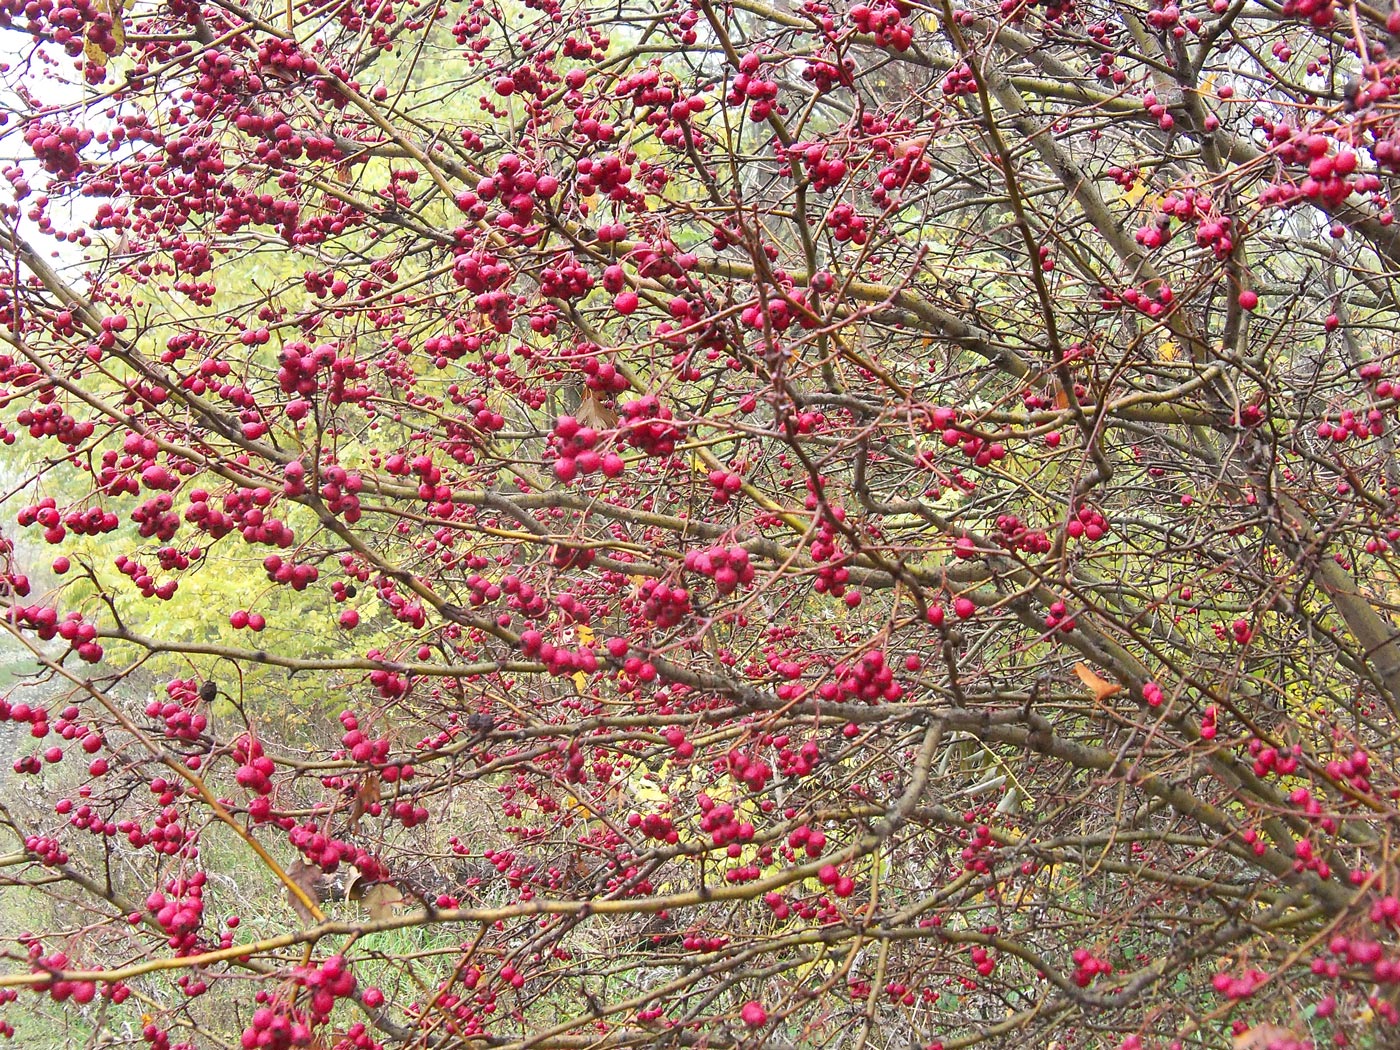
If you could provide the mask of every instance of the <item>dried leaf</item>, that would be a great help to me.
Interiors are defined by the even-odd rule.
[[[356,870],[351,872],[350,876],[344,887],[344,899],[350,901],[357,901],[362,899],[369,885],[360,872]]]
[[[379,882],[368,888],[361,899],[361,904],[372,919],[382,919],[395,915],[395,909],[403,906],[407,903],[403,895],[391,882]]]
[[[378,774],[372,773],[363,779],[356,791],[352,812],[349,824],[352,830],[372,804],[381,800],[380,779]]]
[[[1275,1024],[1266,1022],[1255,1026],[1235,1035],[1233,1039],[1233,1050],[1265,1050],[1272,1045],[1279,1043],[1286,1045],[1290,1042],[1295,1043],[1300,1042],[1300,1037],[1292,1031]]]
[[[893,145],[893,152],[896,158],[911,160],[921,156],[927,149],[930,139],[929,135],[925,135],[901,140]]]
[[[1111,682],[1099,676],[1082,663],[1075,663],[1074,671],[1084,685],[1093,695],[1096,701],[1100,702],[1123,691],[1122,684]]]
[[[321,871],[319,867],[307,863],[299,857],[287,870],[287,874],[292,883],[302,890],[310,900],[319,904],[321,899],[320,890]],[[292,908],[305,924],[310,924],[317,921],[317,917],[289,887],[288,896]]]
[[[582,393],[576,417],[580,424],[600,430],[608,430],[616,427],[619,420],[618,414],[601,401],[595,391],[590,388],[585,388]]]

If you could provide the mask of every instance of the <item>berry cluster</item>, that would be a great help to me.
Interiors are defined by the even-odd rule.
[[[788,847],[793,850],[803,849],[809,859],[815,859],[823,853],[827,844],[827,837],[821,829],[802,824],[790,832],[787,839]]]
[[[841,157],[830,152],[826,144],[818,142],[798,142],[788,149],[792,158],[801,162],[805,177],[815,192],[822,192],[838,188],[842,183],[848,171],[847,162]]]
[[[1368,753],[1358,747],[1347,758],[1330,760],[1325,767],[1328,777],[1338,783],[1345,783],[1353,790],[1362,794],[1371,794],[1372,787],[1369,776],[1370,760]]]
[[[942,81],[941,88],[944,95],[950,97],[975,94],[978,90],[976,78],[967,62],[961,62],[949,70]]]
[[[27,428],[30,436],[34,438],[51,437],[66,445],[74,446],[91,437],[95,429],[91,421],[78,421],[54,401],[21,410],[16,416],[16,423]]]
[[[241,488],[232,491],[223,497],[223,510],[211,506],[212,497],[205,489],[196,489],[190,492],[191,505],[185,511],[184,518],[216,540],[237,529],[246,542],[287,549],[295,543],[295,534],[283,521],[267,514],[266,509],[274,499],[274,493],[268,488],[260,487],[255,489]]]
[[[630,98],[632,102],[639,110],[649,107],[669,107],[676,100],[676,90],[671,82],[663,82],[661,74],[655,69],[647,68],[630,73],[619,79],[613,90],[613,94],[619,98]]]
[[[663,842],[670,845],[675,845],[679,840],[679,836],[670,819],[658,814],[649,814],[643,815],[636,812],[628,814],[627,823],[629,827],[640,831],[645,837]]]
[[[1247,746],[1249,754],[1253,760],[1253,771],[1256,776],[1263,777],[1273,774],[1287,776],[1292,774],[1297,770],[1302,746],[1278,748],[1266,744],[1258,738],[1251,738]]]
[[[1359,417],[1352,409],[1344,409],[1336,422],[1324,420],[1317,425],[1315,433],[1319,439],[1328,440],[1336,444],[1342,444],[1352,438],[1360,440],[1383,434],[1385,430],[1384,419],[1380,411],[1374,409],[1367,412],[1364,417]]]
[[[557,677],[571,676],[578,673],[590,674],[596,671],[598,665],[596,652],[588,647],[572,650],[555,646],[545,641],[541,632],[534,629],[523,631],[520,637],[520,644],[523,654],[536,658],[546,665],[548,673]]]
[[[971,951],[971,957],[978,974],[983,977],[989,977],[994,970],[997,961],[987,948],[980,946],[974,946]]]
[[[864,654],[861,659],[850,664],[840,663],[833,668],[833,678],[823,683],[819,690],[819,696],[830,701],[862,701],[868,703],[875,703],[881,700],[896,702],[903,697],[905,691],[903,685],[894,679],[894,669],[885,662],[885,653],[876,648]]]
[[[786,777],[797,778],[808,775],[822,760],[822,750],[817,742],[809,739],[795,749],[790,746],[791,740],[785,735],[781,735],[773,740],[774,746],[778,748],[777,763],[779,772]]]
[[[1169,131],[1175,126],[1175,118],[1164,103],[1160,101],[1155,92],[1149,91],[1144,94],[1142,102],[1144,109],[1158,122],[1158,126],[1164,131]]]
[[[1110,975],[1113,971],[1113,965],[1095,956],[1088,949],[1080,948],[1073,951],[1072,958],[1076,968],[1072,978],[1077,986],[1083,988],[1088,987],[1098,975]]]
[[[1312,26],[1320,29],[1328,27],[1333,23],[1335,15],[1334,0],[1285,0],[1283,7],[1283,15],[1308,20]]]
[[[1022,551],[1032,555],[1048,553],[1052,547],[1051,539],[1043,530],[1033,529],[1024,524],[1015,514],[1002,514],[994,521],[999,534],[995,537],[998,544],[1008,549]]]
[[[199,950],[198,932],[202,924],[204,911],[203,890],[206,883],[205,872],[197,871],[187,877],[174,877],[165,883],[165,892],[155,891],[146,898],[146,909],[167,936],[169,945],[179,955],[189,955]]]
[[[698,551],[694,550],[687,552],[684,562],[685,570],[711,577],[719,594],[725,596],[732,595],[742,585],[750,584],[755,579],[755,570],[749,560],[748,551],[738,545],[730,547],[716,547]]]
[[[612,354],[593,344],[585,343],[577,346],[567,353],[566,358],[584,375],[584,385],[591,390],[604,394],[619,393],[628,389],[630,384],[611,359]],[[620,287],[610,291],[621,291]],[[621,268],[616,267],[620,274]]]
[[[44,497],[37,504],[22,508],[17,515],[17,523],[22,527],[27,528],[37,523],[44,529],[43,538],[47,543],[56,544],[66,538],[67,532],[64,526],[62,516],[57,509],[55,499],[51,497]]]
[[[662,734],[669,746],[673,748],[677,758],[684,760],[690,759],[694,754],[694,745],[686,737],[684,730],[675,726],[667,728]]]
[[[625,465],[620,456],[613,452],[603,453],[597,448],[603,437],[594,427],[584,426],[573,416],[560,416],[555,423],[550,443],[556,448],[557,456],[553,469],[555,476],[562,482],[567,483],[579,476],[600,472],[607,478],[615,478],[623,472]]]
[[[269,581],[289,585],[293,591],[302,591],[319,578],[319,571],[316,566],[307,564],[297,564],[283,559],[280,555],[270,554],[264,558],[262,565]]]
[[[837,533],[839,524],[845,520],[844,508],[836,507],[821,518],[818,529],[809,549],[813,561],[816,565],[816,578],[812,586],[817,593],[844,599],[848,606],[854,607],[860,603],[860,593],[853,591],[848,593],[849,571],[845,566],[846,557],[841,553]],[[817,502],[814,494],[809,493],[807,501],[809,509],[815,509]]]
[[[361,730],[358,717],[352,711],[344,711],[340,716],[340,721],[345,731],[340,742],[352,760],[362,764],[368,763],[383,767],[382,772],[383,778],[391,783],[399,779],[401,770],[397,765],[389,766],[387,761],[390,750],[390,742],[388,738],[371,738]]]
[[[618,412],[622,422],[620,433],[624,441],[651,456],[662,457],[672,454],[679,439],[680,433],[672,422],[672,412],[654,395],[649,395],[619,405]]]
[[[859,32],[873,36],[878,45],[902,52],[908,49],[913,39],[913,29],[905,19],[909,12],[909,5],[900,0],[889,0],[872,5],[858,4],[849,9],[849,16]]]
[[[755,793],[763,791],[773,773],[771,766],[765,761],[752,754],[745,754],[737,749],[731,749],[726,756],[725,765],[731,777]]]
[[[642,615],[662,630],[676,626],[692,611],[689,591],[682,587],[673,587],[661,581],[647,579],[639,589],[638,599],[642,604]]]
[[[275,764],[271,758],[265,754],[260,741],[244,733],[235,744],[233,756],[239,765],[234,778],[240,786],[257,795],[269,795],[273,789],[271,777],[275,770]]]
[[[841,243],[849,242],[857,246],[863,246],[868,238],[868,221],[857,213],[854,205],[846,202],[839,202],[828,212],[825,222],[834,239]]]
[[[848,898],[855,892],[855,882],[852,877],[841,873],[839,868],[833,864],[825,864],[818,871],[817,877],[820,884],[830,889],[833,895],[839,898]]]
[[[763,122],[774,110],[779,84],[774,80],[767,80],[757,75],[761,65],[760,55],[749,53],[740,60],[740,70],[731,83],[725,102],[732,107],[742,106],[746,101],[750,103],[749,119],[754,122]]]
[[[594,158],[584,157],[577,163],[575,187],[579,195],[585,197],[596,193],[606,195],[615,201],[625,201],[632,195],[627,187],[633,176],[633,171],[628,162],[619,154],[605,154]]]
[[[833,61],[817,58],[808,59],[802,66],[801,75],[804,80],[812,84],[819,94],[829,93],[839,86],[847,87],[852,84],[856,66],[850,58],[846,57],[841,60],[839,65]]]
[[[701,814],[700,829],[710,835],[711,842],[717,847],[738,843],[747,843],[755,837],[756,830],[752,824],[738,820],[732,806],[728,803],[714,801],[709,795],[701,792],[697,800]]]
[[[474,192],[479,201],[499,201],[502,207],[493,220],[496,227],[510,234],[519,235],[525,234],[538,204],[547,201],[559,191],[559,180],[551,174],[539,174],[531,168],[516,154],[508,153],[498,159],[494,173],[478,181]],[[477,202],[468,195],[462,195],[458,197],[458,207],[468,212]]]
[[[322,473],[322,483],[318,491],[328,510],[341,518],[348,524],[354,524],[360,520],[361,510],[359,495],[363,488],[363,480],[360,475],[347,472],[341,466],[331,464]],[[422,486],[420,486],[420,498],[433,498],[422,496]],[[430,492],[435,494],[436,490],[428,486]],[[293,588],[299,590],[293,578]]]
[[[707,479],[713,490],[713,499],[716,504],[723,504],[728,503],[732,496],[743,487],[743,476],[734,471],[717,468],[708,472]]]
[[[166,684],[166,700],[154,696],[144,709],[147,717],[160,719],[164,723],[163,734],[168,739],[188,741],[195,741],[207,730],[208,720],[202,709],[204,705],[200,685],[194,681],[176,678]]]
[[[1235,976],[1227,972],[1216,973],[1212,979],[1213,986],[1219,994],[1229,999],[1240,1000],[1250,998],[1259,986],[1267,980],[1267,975],[1258,969],[1249,969],[1239,976]]]
[[[93,140],[93,131],[75,126],[48,121],[33,121],[25,130],[24,139],[46,171],[58,177],[73,176],[83,167],[79,152]]]
[[[56,838],[34,835],[29,835],[24,840],[24,850],[36,859],[40,864],[51,867],[59,867],[68,863],[69,855],[62,849],[61,844]]]
[[[140,504],[132,511],[131,520],[138,525],[138,534],[143,538],[156,538],[163,542],[169,542],[179,527],[180,517],[172,511],[172,497],[163,491],[161,494]]]
[[[990,825],[980,824],[974,828],[973,838],[961,852],[961,857],[966,871],[975,873],[986,874],[992,870],[993,853],[997,848]]]
[[[1084,539],[1090,543],[1102,539],[1109,530],[1109,523],[1103,514],[1087,504],[1081,506],[1068,518],[1065,526],[1066,534],[1072,539]]]
[[[234,629],[239,630],[246,628],[259,633],[266,627],[266,620],[261,614],[240,609],[230,614],[229,623]]]

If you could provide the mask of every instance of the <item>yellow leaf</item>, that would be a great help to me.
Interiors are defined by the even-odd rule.
[[[110,16],[112,21],[111,36],[115,45],[111,55],[119,54],[125,49],[124,7],[123,0],[99,0],[99,8]],[[85,57],[96,66],[105,68],[110,55],[90,39],[85,39],[84,48]]]
[[[121,54],[125,46],[124,9],[125,5],[122,0],[107,0],[107,8],[113,20],[112,35],[116,45],[113,54]]]
[[[1092,693],[1096,701],[1100,702],[1123,691],[1122,685],[1103,679],[1081,662],[1075,664],[1074,669],[1075,673],[1088,690]]]
[[[576,636],[581,646],[588,647],[594,640],[594,633],[590,627],[584,624],[579,624],[576,629]],[[585,692],[587,682],[586,675],[581,671],[573,674],[572,679],[579,693]]]
[[[669,796],[659,784],[645,777],[638,777],[627,782],[632,794],[638,801],[651,805],[659,805],[670,800]],[[668,770],[669,762],[663,764],[660,774],[664,777]]]
[[[1146,196],[1148,189],[1146,183],[1142,180],[1138,180],[1131,186],[1123,191],[1121,198],[1131,204],[1136,204]]]

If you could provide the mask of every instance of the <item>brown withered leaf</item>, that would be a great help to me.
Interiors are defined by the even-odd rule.
[[[360,819],[367,811],[371,805],[381,800],[380,778],[377,773],[371,773],[362,780],[357,789],[349,825],[352,830]]]
[[[904,159],[913,159],[919,157],[927,150],[930,140],[929,135],[925,135],[901,140],[895,143],[893,148],[895,156]]]
[[[360,872],[356,870],[352,870],[344,886],[343,899],[349,901],[359,901],[364,895],[368,885]]]
[[[1099,676],[1081,662],[1075,664],[1074,669],[1075,673],[1088,690],[1092,693],[1096,702],[1100,702],[1123,691],[1123,685],[1111,682]]]
[[[361,902],[371,919],[382,919],[394,915],[396,908],[404,906],[407,902],[401,892],[390,882],[379,882],[368,888],[361,898]]]
[[[619,418],[615,411],[603,403],[596,392],[590,388],[585,387],[581,395],[579,407],[575,416],[582,425],[601,430],[610,430],[617,426]]]
[[[1276,1024],[1265,1022],[1234,1035],[1233,1040],[1233,1050],[1265,1050],[1274,1043],[1298,1042],[1301,1038],[1292,1031]]]
[[[320,904],[320,891],[321,871],[319,867],[309,864],[299,857],[287,870],[287,874],[292,883],[302,890],[311,901]],[[305,924],[311,924],[316,921],[316,916],[289,887],[288,896],[292,908]]]

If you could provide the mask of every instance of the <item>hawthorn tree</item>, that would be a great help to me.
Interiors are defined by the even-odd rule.
[[[905,2],[345,0],[300,5],[229,0],[4,0],[2,384],[5,621],[24,657],[0,706],[15,770],[3,800],[4,1031],[33,1042],[61,1015],[95,1045],[290,1047],[1108,1047],[1389,1045],[1400,1022],[1400,775],[1399,474],[1390,426],[1400,399],[1392,185],[1400,169],[1400,12],[1326,0]]]

